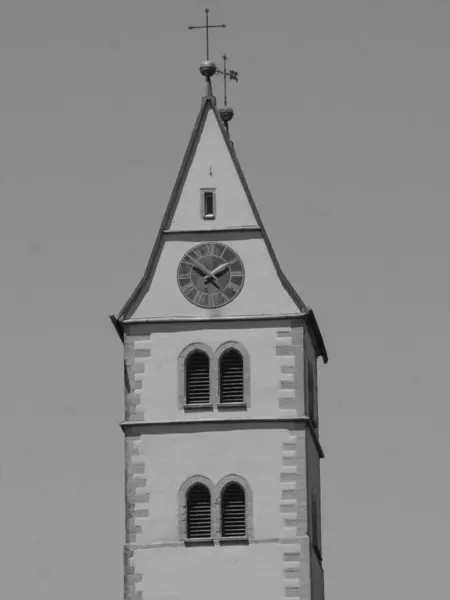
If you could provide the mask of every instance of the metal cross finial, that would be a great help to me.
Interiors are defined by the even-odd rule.
[[[224,106],[227,107],[227,77],[232,81],[238,82],[238,72],[233,70],[227,70],[227,62],[228,58],[225,53],[222,57],[224,62],[224,66],[222,70],[218,68],[216,72],[223,75],[224,79]]]
[[[206,29],[206,60],[209,61],[209,29],[212,28],[225,28],[226,26],[225,24],[215,25],[210,25],[209,22],[209,9],[207,8],[205,9],[206,17],[206,25],[200,26],[188,26],[189,31],[190,30],[195,29]]]

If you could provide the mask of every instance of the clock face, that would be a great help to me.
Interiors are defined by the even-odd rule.
[[[244,281],[244,266],[238,254],[228,246],[215,242],[209,242],[196,245],[186,253],[180,262],[177,273],[178,285],[183,295],[192,303],[203,308],[215,308],[223,306],[232,301],[241,291]]]

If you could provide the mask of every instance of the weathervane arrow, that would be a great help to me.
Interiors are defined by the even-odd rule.
[[[234,81],[238,82],[238,72],[234,70],[227,70],[227,63],[228,57],[225,53],[222,57],[224,64],[223,69],[217,68],[216,73],[223,75],[224,79],[224,106],[227,107],[227,77],[230,81]]]

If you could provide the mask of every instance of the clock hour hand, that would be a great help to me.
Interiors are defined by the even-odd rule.
[[[211,273],[212,278],[213,277],[216,277],[220,275],[229,268],[229,263],[224,263],[215,268]]]
[[[227,262],[217,267],[212,271],[212,275],[217,275],[221,274],[226,270],[229,268],[230,264]]]

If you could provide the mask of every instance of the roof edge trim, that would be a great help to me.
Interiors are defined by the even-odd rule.
[[[328,356],[324,341],[316,318],[312,309],[309,309],[306,314],[306,319],[311,326],[312,331],[314,335],[319,351],[319,355],[322,356],[325,365],[328,361]]]
[[[122,342],[124,342],[124,338],[123,321],[118,320],[114,315],[109,315],[109,317],[116,331]]]

